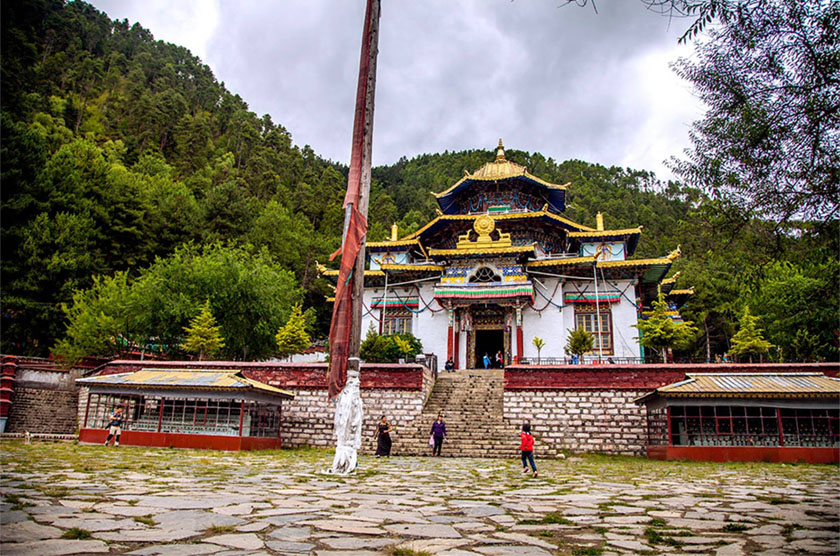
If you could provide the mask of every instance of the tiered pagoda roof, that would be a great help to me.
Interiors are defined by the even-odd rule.
[[[487,163],[473,173],[467,172],[463,178],[441,193],[432,193],[436,198],[443,214],[458,214],[471,211],[464,210],[469,205],[464,202],[469,193],[486,189],[493,184],[504,184],[504,189],[509,189],[513,183],[517,183],[519,189],[527,190],[533,193],[535,197],[541,198],[551,212],[560,213],[565,212],[565,191],[568,184],[563,185],[553,184],[543,180],[529,173],[525,167],[506,159],[503,143],[500,138],[495,160]]]

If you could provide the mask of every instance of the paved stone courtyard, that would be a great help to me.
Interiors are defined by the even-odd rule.
[[[836,466],[657,462],[630,458],[581,456],[560,460],[538,460],[540,477],[520,474],[519,461],[459,458],[397,457],[384,460],[362,455],[359,470],[347,479],[322,474],[331,461],[331,451],[305,450],[253,453],[229,453],[38,443],[3,442],[2,448],[2,548],[3,556],[76,554],[201,555],[315,554],[319,556],[385,554],[408,556],[422,554],[503,556],[646,554],[837,554],[840,550],[840,483]]]

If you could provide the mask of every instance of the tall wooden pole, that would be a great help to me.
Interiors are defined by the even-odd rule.
[[[380,0],[368,0],[366,19],[369,23],[369,35],[363,37],[361,66],[367,62],[368,67],[362,131],[361,168],[361,185],[357,209],[366,219],[368,213],[371,178],[371,166],[376,68],[378,49],[378,39]],[[366,260],[365,245],[367,241],[363,237],[356,261],[353,274],[352,307],[352,322],[349,352],[351,368],[354,360],[358,371],[358,362],[361,340],[361,329],[364,283],[364,272]],[[345,214],[345,231],[349,223],[352,205],[348,205]],[[363,77],[360,70],[360,86]],[[367,60],[363,59],[367,53]]]
[[[331,398],[337,393],[335,419],[336,451],[330,473],[346,474],[354,470],[357,464],[357,452],[361,445],[363,409],[360,393],[360,359],[361,329],[364,283],[366,221],[369,201],[375,86],[380,0],[367,0],[355,110],[350,168],[347,193],[344,200],[345,216],[342,250],[342,261],[337,288],[330,337],[330,369],[328,387]],[[355,257],[351,272],[349,267],[350,257]],[[349,319],[347,308],[347,293],[349,293]]]

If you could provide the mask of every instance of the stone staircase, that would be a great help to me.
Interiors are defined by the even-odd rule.
[[[394,437],[392,455],[431,455],[429,444],[430,429],[438,414],[442,414],[447,430],[447,436],[442,449],[442,457],[460,456],[464,457],[519,458],[519,432],[521,424],[507,422],[503,417],[503,383],[504,371],[500,369],[483,370],[469,369],[452,372],[442,371],[438,376],[432,392],[423,409],[421,416],[410,425],[403,426]],[[557,454],[543,452],[543,457],[553,457]],[[540,445],[541,452],[548,447]]]

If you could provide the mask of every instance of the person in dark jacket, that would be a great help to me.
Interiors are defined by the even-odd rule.
[[[435,421],[432,425],[430,433],[434,440],[433,456],[441,457],[441,452],[442,444],[446,435],[446,429],[444,421],[441,414],[438,415]]]
[[[377,441],[377,448],[375,454],[376,457],[389,457],[392,444],[390,434],[393,430],[390,424],[389,424],[385,415],[383,415],[375,433],[375,438]]]

